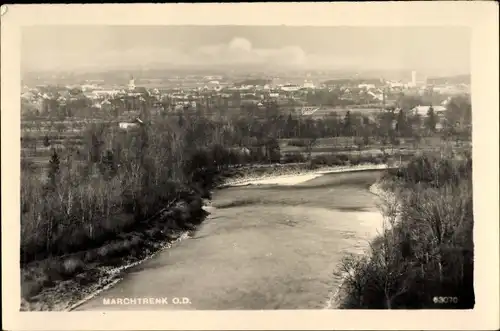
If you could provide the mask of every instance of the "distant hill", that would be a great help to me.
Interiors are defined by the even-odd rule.
[[[380,79],[368,78],[370,79],[334,79],[323,82],[323,84],[328,85],[349,85],[370,84],[378,84],[380,83]]]
[[[427,83],[430,84],[438,85],[443,84],[470,84],[471,80],[471,75],[469,74],[465,74],[467,75],[460,75],[441,77],[435,77],[427,78]]]
[[[258,85],[262,86],[270,83],[272,81],[268,79],[260,79],[256,78],[258,79],[248,79],[235,83],[234,85],[238,86],[249,85]]]

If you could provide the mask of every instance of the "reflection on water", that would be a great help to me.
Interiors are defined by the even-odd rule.
[[[380,176],[380,171],[365,171],[361,172],[325,175],[294,186],[269,185],[236,187],[220,190],[215,193],[209,218],[191,240],[186,240],[173,249],[167,250],[136,268],[118,285],[79,308],[102,310],[102,297],[135,296],[148,297],[175,296],[191,298],[191,305],[181,307],[169,306],[127,307],[127,309],[302,309],[323,307],[330,291],[341,282],[332,275],[342,257],[349,252],[360,253],[368,246],[368,241],[380,230],[381,217],[376,207],[376,197],[366,189]],[[121,307],[108,306],[104,309],[125,309]]]

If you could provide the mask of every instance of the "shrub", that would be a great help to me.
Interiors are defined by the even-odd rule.
[[[302,163],[306,161],[306,158],[300,153],[288,153],[284,155],[283,159],[283,163]]]
[[[382,209],[387,224],[381,235],[372,243],[369,256],[358,257],[350,256],[342,261],[341,269],[346,272],[341,308],[381,309],[450,308],[472,308],[474,304],[473,275],[473,241],[472,182],[470,178],[472,164],[471,159],[466,156],[462,159],[451,157],[439,159],[429,154],[415,159],[406,166],[384,176],[383,181],[395,180],[394,185],[384,185],[386,189],[391,187],[398,196],[397,200],[386,199]],[[459,296],[459,304],[437,305],[431,300],[435,296]]]
[[[72,257],[74,258],[69,258],[64,260],[63,263],[63,273],[67,276],[72,276],[77,273],[83,270],[84,266],[85,266],[82,260],[77,258]]]
[[[352,155],[349,160],[349,163],[352,165],[359,165],[361,162],[361,157],[354,155]]]
[[[308,146],[308,141],[305,139],[293,139],[288,142],[289,147],[290,146],[299,147],[304,147]]]

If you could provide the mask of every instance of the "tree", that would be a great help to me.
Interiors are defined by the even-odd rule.
[[[62,134],[65,130],[66,127],[65,126],[63,123],[57,123],[55,126],[57,131],[58,131],[59,134]]]
[[[106,153],[103,157],[102,162],[102,172],[104,176],[108,179],[113,177],[116,174],[117,168],[113,151],[109,150],[108,149]]]
[[[48,177],[50,182],[51,188],[54,189],[57,187],[57,180],[59,176],[60,170],[60,159],[58,154],[54,148],[53,152],[51,157],[49,161]]]
[[[182,112],[180,112],[178,116],[178,126],[182,128],[184,126],[185,122],[185,120]]]
[[[399,135],[400,136],[407,136],[409,132],[408,131],[409,128],[407,120],[406,115],[403,110],[401,108],[398,114],[396,125],[396,131]]]
[[[361,154],[361,152],[366,144],[364,143],[369,139],[365,139],[365,137],[356,137],[354,141],[359,154],[360,156]]]
[[[346,112],[342,125],[343,123],[343,134],[346,136],[351,136],[352,134],[352,123],[351,112],[349,111]]]
[[[90,162],[92,162],[96,163],[100,161],[101,155],[101,149],[104,143],[101,138],[101,132],[99,132],[94,129],[91,133],[91,137],[90,156]]]
[[[280,148],[278,140],[275,138],[271,138],[269,139],[268,139],[265,145],[266,151],[266,155],[269,163],[279,163],[281,159]]]
[[[266,118],[269,119],[274,119],[278,117],[280,112],[280,110],[278,104],[274,101],[269,101],[271,102],[266,102],[265,106]]]
[[[226,150],[222,145],[217,144],[212,147],[211,156],[211,160],[213,160],[214,166],[220,171],[223,167],[227,165],[228,155],[228,154]]]
[[[308,157],[309,163],[312,159],[312,150],[315,145],[317,142],[317,137],[312,137],[305,140],[305,144],[304,148],[306,153]]]
[[[397,103],[399,107],[400,108],[406,110],[410,110],[416,107],[421,104],[422,104],[422,98],[419,96],[405,95],[401,95],[398,99]]]
[[[451,99],[447,105],[446,118],[447,121],[450,125],[463,127],[471,124],[472,117],[471,112],[471,105],[470,98],[466,96],[456,96]]]
[[[295,137],[296,128],[297,124],[297,121],[293,118],[292,113],[289,113],[289,115],[286,121],[285,128],[285,136],[288,138]]]
[[[45,134],[43,143],[45,147],[49,147],[50,146],[50,142],[47,134],[46,136]]]
[[[436,130],[436,125],[438,120],[437,115],[436,115],[432,106],[432,105],[428,108],[427,117],[425,121],[425,125],[427,129],[430,133],[434,133]]]

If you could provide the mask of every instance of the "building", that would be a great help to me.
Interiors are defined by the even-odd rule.
[[[121,92],[118,90],[95,90],[91,92],[94,98],[100,98],[111,97],[115,97]]]
[[[384,93],[381,91],[375,90],[377,91],[368,91],[368,94],[373,97],[373,99],[377,100],[378,101],[384,101]]]
[[[134,89],[130,89],[130,87],[129,86],[128,96],[143,97],[149,96],[149,92],[146,88],[142,87],[138,87],[134,85]]]
[[[376,88],[375,84],[371,84],[363,83],[358,85],[358,88],[363,89],[369,90],[374,89]]]
[[[286,84],[282,86],[281,85],[281,90],[288,92],[293,92],[298,91],[301,87],[297,85],[293,84]]]
[[[387,83],[389,88],[392,89],[401,89],[405,87],[405,84],[401,82],[395,81],[388,81]]]
[[[429,110],[431,106],[418,106],[414,108],[411,110],[415,113],[413,114],[418,114],[421,116],[427,116]],[[435,114],[439,116],[444,115],[445,111],[446,111],[446,107],[442,106],[432,106]]]
[[[119,124],[119,128],[122,129],[126,130],[130,129],[137,128],[141,125],[145,124],[144,123],[141,119],[137,118],[134,121],[130,122],[120,122]]]
[[[105,100],[101,103],[101,107],[100,108],[104,111],[108,111],[112,110],[113,107],[112,106],[111,102],[107,99]]]
[[[411,84],[412,86],[416,86],[417,84],[417,73],[416,71],[412,71],[411,75],[412,79],[411,80]]]
[[[319,111],[319,107],[302,107],[300,111],[302,115],[310,115],[314,114],[318,109]]]
[[[303,85],[303,88],[310,89],[314,89],[315,87],[315,85],[310,81],[308,81],[306,80]]]
[[[128,86],[128,90],[131,91],[135,90],[136,87],[135,82],[135,78],[134,80],[133,75],[129,81]]]

